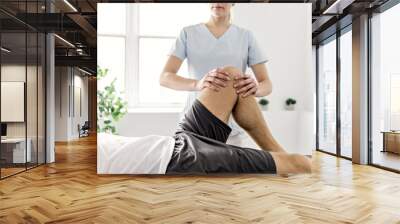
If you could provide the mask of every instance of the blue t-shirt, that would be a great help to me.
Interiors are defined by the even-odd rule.
[[[218,38],[213,35],[204,23],[194,25],[188,26],[183,28],[170,50],[169,55],[173,55],[183,60],[187,59],[189,77],[198,80],[210,71],[218,67],[233,66],[241,69],[244,74],[248,66],[267,62],[268,60],[264,53],[260,48],[252,32],[246,29],[231,24],[224,34]],[[197,91],[190,92],[183,113],[187,111],[198,95]],[[233,130],[232,135],[239,133],[241,131],[231,118],[229,124]]]

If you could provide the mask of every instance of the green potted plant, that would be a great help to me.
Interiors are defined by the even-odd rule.
[[[262,98],[260,99],[259,99],[258,103],[259,103],[263,111],[264,110],[268,110],[269,99],[268,101],[266,98]]]
[[[293,111],[295,108],[296,100],[292,98],[288,98],[286,101],[286,109],[290,111]]]
[[[115,83],[117,78],[114,78],[112,82],[111,82],[102,89],[97,91],[97,104],[98,102],[97,111],[98,116],[97,131],[100,132],[105,132],[114,134],[118,133],[116,131],[115,123],[121,119],[127,112],[127,103],[121,96],[122,92],[116,90]],[[97,79],[98,81],[107,76],[108,72],[108,69],[102,69],[98,67],[97,72]]]

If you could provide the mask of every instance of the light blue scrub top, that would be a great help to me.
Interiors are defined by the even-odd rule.
[[[241,69],[244,74],[248,65],[249,66],[269,61],[258,45],[253,33],[250,31],[232,24],[228,28],[223,35],[217,38],[212,34],[204,23],[194,25],[188,26],[183,28],[170,50],[169,55],[173,55],[179,58],[183,61],[187,59],[189,78],[200,80],[206,74],[213,69],[225,66],[233,66]],[[198,95],[198,91],[189,92],[187,101],[183,112],[180,117],[188,110]],[[231,135],[235,135],[242,132],[241,128],[230,117],[229,126],[233,129]]]

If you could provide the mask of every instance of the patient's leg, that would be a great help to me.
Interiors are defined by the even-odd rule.
[[[233,113],[234,118],[239,125],[249,133],[249,134],[262,149],[270,151],[274,151],[281,152],[285,150],[279,145],[272,135],[265,121],[254,97],[250,96],[245,98],[239,97],[236,93],[236,89],[233,88],[233,78],[241,73],[241,71],[234,67],[224,67],[223,71],[230,74],[232,79],[227,82],[227,87],[221,88],[219,92],[216,92],[207,88],[202,90],[198,98],[202,104],[206,106],[209,111],[211,112],[221,120],[227,123],[228,120],[231,113]]]
[[[268,151],[283,152],[285,151],[281,145],[276,141],[271,132],[269,128],[256,101],[255,97],[249,96],[244,98],[242,97],[238,97],[238,100],[232,113],[235,120],[255,141],[261,148]]]
[[[199,95],[197,99],[214,115],[224,122],[227,123],[234,107],[237,101],[238,97],[235,91],[237,91],[233,87],[233,81],[235,74],[239,74],[241,71],[233,67],[223,67],[222,71],[230,74],[231,80],[227,81],[227,86],[224,88],[222,88],[217,92],[208,88],[203,89]]]
[[[311,160],[305,156],[298,154],[290,154],[283,152],[270,152],[270,153],[274,160],[276,168],[277,174],[284,175],[289,174],[310,173],[312,172]]]
[[[311,172],[311,164],[310,159],[302,155],[296,154],[287,154],[273,137],[265,121],[254,97],[249,97],[243,98],[237,96],[236,91],[233,87],[233,81],[229,80],[226,87],[217,92],[206,88],[202,90],[198,98],[198,99],[208,110],[226,124],[231,113],[233,113],[235,119],[254,139],[261,147],[267,151],[272,151],[274,152],[269,152],[273,158],[277,169],[277,174],[302,173],[307,173]],[[233,67],[226,67],[222,70],[230,74],[232,79],[237,75],[240,74],[240,70]]]

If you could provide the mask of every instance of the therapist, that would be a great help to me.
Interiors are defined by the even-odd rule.
[[[204,88],[209,88],[215,91],[225,87],[228,76],[218,69],[224,66],[233,66],[242,69],[243,75],[236,80],[235,88],[238,94],[242,97],[255,96],[259,97],[269,95],[272,91],[272,84],[268,75],[265,64],[268,60],[258,45],[256,40],[252,32],[231,23],[231,9],[235,3],[209,3],[211,14],[209,22],[184,27],[181,31],[170,51],[169,56],[162,73],[160,77],[160,84],[165,87],[181,91],[190,91],[183,114],[188,110],[196,98],[198,92]],[[240,146],[242,144],[241,137],[244,132],[231,118],[229,122],[232,132],[227,143]],[[180,68],[182,63],[187,58],[189,78],[185,78],[177,74]],[[254,77],[245,73],[247,66],[251,68],[255,76]]]

